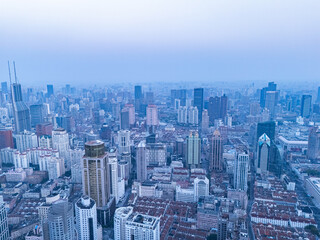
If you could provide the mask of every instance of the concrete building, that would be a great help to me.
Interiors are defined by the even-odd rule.
[[[141,182],[146,180],[147,178],[147,167],[148,163],[146,161],[146,153],[145,155],[146,149],[146,143],[145,141],[141,141],[138,145],[136,149],[136,155],[137,173],[137,180]]]
[[[77,201],[75,205],[76,227],[77,232],[78,240],[102,240],[102,235],[101,237],[102,232],[101,225],[98,229],[97,214],[96,205],[95,201],[87,196],[83,196]],[[100,234],[99,232],[98,230],[100,230]]]
[[[0,240],[6,240],[10,238],[9,229],[8,224],[7,211],[3,202],[0,202]]]
[[[126,222],[130,215],[131,215],[133,211],[133,207],[129,206],[127,207],[121,207],[117,209],[116,209],[114,217],[114,240],[126,240]]]
[[[215,132],[213,134],[210,138],[209,143],[210,147],[209,152],[209,162],[210,170],[221,171],[222,171],[223,167],[223,157],[222,159],[223,151],[222,136],[218,130],[215,130]]]
[[[204,196],[208,196],[209,194],[209,181],[207,177],[202,178],[198,178],[198,177],[194,179],[194,197],[196,202],[198,201],[199,197]]]
[[[16,147],[20,152],[23,152],[27,150],[28,149],[30,149],[38,147],[38,142],[37,137],[35,133],[29,132],[25,130],[25,131],[18,133],[19,134],[14,134],[14,136]]]
[[[116,200],[116,204],[117,203],[119,202],[118,189],[118,167],[117,152],[116,148],[110,148],[108,154],[108,161],[109,175],[110,181],[109,179],[110,187],[110,195],[114,196]]]
[[[62,128],[58,128],[52,131],[52,143],[53,149],[55,149],[59,151],[59,153],[60,157],[65,158],[67,158],[68,152],[68,151],[70,148],[69,140],[69,136],[66,130]]]
[[[307,155],[309,159],[315,159],[319,158],[320,154],[320,131],[319,127],[311,127],[309,131],[308,144],[308,146]]]
[[[158,113],[158,109],[156,105],[148,105],[147,109],[146,110],[146,122],[147,126],[151,127],[155,127],[159,125]]]
[[[316,207],[320,207],[320,178],[312,177],[311,177],[307,179],[306,180],[305,182],[307,193],[313,197],[315,201],[314,202],[318,203],[318,206]]]
[[[238,190],[242,190],[247,191],[248,172],[249,168],[249,155],[245,153],[240,153],[242,154],[238,154],[238,155],[235,162],[234,171],[234,188]]]
[[[190,131],[189,135],[187,139],[187,163],[190,168],[195,168],[199,166],[201,158],[201,140],[197,131]]]
[[[192,106],[188,108],[188,123],[191,125],[198,125],[199,123],[199,115],[197,107],[192,107]]]
[[[255,163],[256,172],[260,174],[263,173],[267,173],[268,169],[268,163],[270,155],[270,151],[271,143],[270,138],[264,133],[265,134],[261,135],[258,141],[257,151],[257,155]]]
[[[131,146],[130,135],[130,131],[128,130],[122,130],[118,131],[118,152],[120,155],[124,153],[129,153],[131,152],[130,148]]]

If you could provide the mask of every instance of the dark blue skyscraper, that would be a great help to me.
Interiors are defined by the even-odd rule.
[[[203,103],[203,97],[204,89],[202,88],[195,88],[194,91],[194,104],[193,104],[196,108],[197,106],[198,112],[198,117],[200,123],[202,119]]]
[[[47,96],[48,98],[52,95],[54,94],[53,85],[47,85]]]
[[[303,95],[301,101],[301,116],[304,117],[310,117],[311,113],[311,108],[312,96],[310,95]]]

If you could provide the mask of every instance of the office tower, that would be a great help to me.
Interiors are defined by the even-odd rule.
[[[102,128],[101,126],[100,135],[101,139],[110,141],[111,139],[111,135],[112,131],[110,126],[106,124],[103,124]]]
[[[10,239],[9,229],[8,224],[7,211],[3,202],[0,202],[0,240],[5,240]]]
[[[254,102],[250,103],[250,115],[255,116],[259,114],[261,110],[260,105],[258,102]]]
[[[266,106],[266,95],[268,91],[277,91],[277,84],[276,84],[273,82],[269,82],[268,85],[268,87],[263,88],[260,93],[260,106],[263,108],[267,107]]]
[[[156,105],[148,105],[146,112],[147,118],[146,122],[147,126],[152,127],[158,126],[159,124],[158,113],[158,109]]]
[[[68,162],[72,163],[71,164],[71,182],[81,184],[82,182],[82,169],[81,164],[82,158],[84,155],[84,150],[78,149],[69,149],[68,154]]]
[[[199,115],[197,107],[192,107],[192,106],[188,108],[188,123],[192,125],[198,125],[199,121],[198,122],[198,117]]]
[[[274,141],[275,139],[275,125],[276,125],[274,121],[266,121],[268,122],[264,122],[258,123],[257,128],[257,139],[265,133],[269,137],[271,141]]]
[[[118,166],[117,153],[117,149],[115,148],[110,148],[108,152],[108,161],[109,177],[110,178],[109,182],[110,190],[109,188],[110,195],[115,197],[117,203],[119,202],[118,189]]]
[[[269,110],[271,118],[274,118],[276,113],[276,106],[278,102],[278,91],[268,91],[266,92],[265,101],[265,108],[267,108]]]
[[[257,155],[255,163],[256,172],[260,174],[263,173],[267,173],[268,169],[268,162],[270,157],[270,153],[271,141],[269,137],[268,137],[266,133],[262,134],[264,135],[261,135],[258,141],[257,151]]]
[[[54,94],[53,85],[47,85],[47,96],[48,98],[52,95]]]
[[[107,203],[109,199],[109,175],[107,161],[108,163],[108,157],[106,152],[105,154],[105,147],[103,141],[94,141],[85,143],[85,154],[83,158],[83,194],[88,196],[93,199],[96,203],[98,208],[100,207],[104,207]]]
[[[126,222],[129,217],[132,213],[133,211],[133,207],[129,206],[127,207],[121,207],[116,209],[114,217],[114,240],[126,240]]]
[[[66,159],[68,151],[70,149],[69,140],[69,136],[66,130],[62,128],[58,128],[52,131],[52,143],[53,149],[55,149],[59,151],[59,156]]]
[[[178,110],[181,106],[180,101],[180,99],[175,99],[174,102],[174,110]]]
[[[180,106],[186,106],[186,89],[177,89],[179,90],[174,89],[172,90],[171,91],[171,104],[173,107],[176,99],[179,100],[180,104]]]
[[[129,113],[129,123],[130,127],[134,126],[135,124],[135,109],[133,104],[126,104],[124,108],[126,108]]]
[[[1,82],[1,91],[4,93],[8,93],[8,87],[7,82]]]
[[[37,124],[39,124],[43,123],[45,118],[47,114],[47,112],[44,104],[35,104],[30,106],[31,124],[32,127],[36,127]]]
[[[48,177],[50,180],[54,180],[58,178],[64,174],[65,174],[65,163],[63,158],[59,158],[51,156],[45,158],[46,160],[46,164],[48,173]]]
[[[198,117],[200,123],[202,120],[203,103],[204,99],[203,100],[204,89],[202,88],[195,88],[194,91],[194,104],[193,104],[196,108],[197,106],[198,112]]]
[[[209,127],[209,117],[208,112],[205,108],[205,110],[203,110],[202,114],[202,118],[201,129],[203,133],[204,131],[204,133],[208,131]]]
[[[227,227],[228,223],[227,219],[220,218],[218,224],[218,230],[217,239],[220,240],[226,240],[227,238]]]
[[[187,107],[183,106],[180,106],[178,110],[178,123],[181,124],[187,124],[188,122],[188,114]]]
[[[316,103],[320,103],[320,87],[318,87],[317,96]]]
[[[146,102],[148,105],[153,104],[154,104],[154,93],[152,92],[146,92]]]
[[[124,108],[124,109],[121,110],[120,117],[120,127],[122,130],[126,130],[130,128],[129,119],[129,112],[128,110]]]
[[[137,180],[141,182],[145,181],[147,178],[147,167],[148,163],[146,161],[146,153],[145,155],[146,149],[146,143],[145,141],[141,141],[138,145],[136,149],[136,155],[137,173]]]
[[[135,110],[140,113],[141,109],[142,99],[143,101],[142,87],[138,85],[137,86],[136,85],[134,89],[135,103]]]
[[[31,122],[29,109],[25,103],[23,101],[22,96],[21,85],[17,83],[13,83],[12,86],[12,98],[14,114],[15,124],[15,132],[19,133],[25,130],[31,130]]]
[[[208,196],[209,194],[209,181],[207,177],[201,178],[196,177],[194,180],[194,194],[195,198],[194,201],[198,203],[199,197],[204,196]]]
[[[166,164],[167,159],[166,156],[166,145],[162,143],[150,142],[147,137],[145,152],[145,160],[147,164],[147,165],[156,166],[165,166]]]
[[[227,105],[228,99],[226,95],[222,95],[224,96],[218,97],[219,96],[209,98],[208,106],[208,110],[209,120],[212,125],[216,119],[222,119],[224,120],[227,114]]]
[[[5,128],[1,128],[0,131],[0,149],[11,147],[9,148],[13,148],[14,144],[13,146],[13,141],[12,130],[10,129]]]
[[[130,131],[128,130],[122,130],[118,131],[118,146],[119,154],[122,155],[124,153],[131,153],[130,147],[131,147],[130,135]]]
[[[125,229],[126,227],[126,240],[136,239],[151,240],[160,240],[160,218],[141,214],[135,213],[130,215],[126,222]]]
[[[94,240],[98,239],[98,229],[97,214],[96,205],[95,201],[87,196],[82,196],[75,204],[76,228],[78,236],[77,240]]]
[[[249,164],[249,155],[245,153],[241,153],[240,155],[239,153],[235,161],[234,170],[234,188],[240,190],[247,191],[247,183]]]
[[[72,116],[63,116],[59,117],[56,117],[56,123],[58,127],[63,128],[68,132],[73,131],[75,128],[75,122]]]
[[[190,168],[195,168],[199,166],[201,158],[201,140],[197,131],[190,131],[189,135],[187,138],[187,163]]]
[[[215,131],[208,141],[210,141],[209,144],[210,148],[209,149],[209,162],[210,170],[221,171],[223,170],[223,150],[222,137],[219,131],[220,130],[215,130]]]
[[[276,142],[271,142],[270,149],[268,164],[268,171],[273,173],[273,174],[279,178],[281,177],[282,173],[283,164],[282,157],[280,153],[280,151],[278,147],[275,143]]]
[[[301,115],[302,117],[306,117],[306,118],[310,117],[311,113],[312,96],[310,95],[303,95],[301,101]]]
[[[308,146],[307,155],[309,159],[314,159],[312,160],[319,158],[320,154],[320,131],[319,127],[311,127],[309,131],[308,144]]]
[[[74,240],[74,224],[73,207],[71,203],[70,203],[66,200],[59,200],[55,202],[54,202],[50,208],[48,212],[48,221],[50,237],[50,240]]]
[[[30,149],[38,147],[38,142],[36,134],[31,132],[25,131],[22,132],[17,134],[14,134],[15,144],[17,149],[21,152],[23,152],[27,150],[28,149]]]

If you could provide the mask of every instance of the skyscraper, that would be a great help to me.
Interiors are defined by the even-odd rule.
[[[203,93],[204,95],[204,89],[202,88],[195,88],[194,91],[194,102],[193,104],[196,108],[197,106],[198,112],[198,117],[200,124],[202,120],[203,103],[204,99],[202,98],[204,98]]]
[[[268,87],[263,88],[260,93],[260,106],[263,108],[267,107],[266,106],[266,95],[267,91],[277,91],[277,84],[276,84],[273,82],[269,82],[268,85]]]
[[[197,131],[190,131],[189,135],[187,138],[187,163],[190,168],[195,168],[199,166],[201,158],[201,140]]]
[[[0,202],[0,240],[6,240],[10,237],[8,224],[7,211],[3,202]]]
[[[120,155],[124,153],[129,153],[131,152],[130,147],[131,147],[130,140],[130,131],[128,130],[122,130],[118,131],[118,151]]]
[[[95,201],[87,196],[83,196],[76,202],[75,206],[76,224],[76,228],[78,236],[78,240],[94,240],[99,239],[98,229],[97,214],[96,205]]]
[[[145,155],[146,149],[146,143],[145,141],[141,141],[138,145],[136,149],[136,155],[137,173],[137,180],[141,182],[145,181],[147,178],[147,164]]]
[[[316,103],[320,103],[320,87],[318,87],[317,96]]]
[[[115,148],[110,148],[108,152],[108,166],[110,174],[109,175],[110,181],[109,179],[110,191],[110,195],[114,196],[116,200],[116,202],[117,204],[119,200],[118,191],[118,166],[117,153],[117,149]]]
[[[156,105],[148,105],[146,112],[147,117],[146,122],[147,126],[150,127],[155,127],[159,125],[158,113],[158,109]]]
[[[309,132],[308,145],[307,155],[309,159],[315,159],[319,158],[320,154],[320,130],[318,126],[310,128]]]
[[[247,191],[247,180],[248,176],[249,160],[249,155],[246,153],[242,153],[237,156],[234,167],[234,188],[240,190]]]
[[[206,133],[208,131],[209,127],[209,117],[208,112],[205,108],[205,110],[203,110],[202,114],[202,118],[201,129],[203,133]]]
[[[53,85],[47,85],[47,96],[48,98],[52,95],[54,94]]]
[[[199,198],[200,197],[204,196],[208,196],[209,194],[209,181],[207,177],[202,178],[198,178],[198,177],[194,179],[194,188],[195,202],[198,202]]]
[[[276,125],[274,121],[268,121],[266,122],[258,123],[257,128],[257,139],[265,133],[269,137],[271,141],[274,141],[275,139],[275,127]]]
[[[38,124],[39,124],[43,123],[45,118],[47,114],[46,109],[44,104],[35,104],[30,106],[31,124],[32,127],[34,127]]]
[[[306,117],[306,118],[310,117],[311,113],[312,96],[310,95],[303,95],[301,101],[301,115],[302,117]]]
[[[103,207],[107,204],[110,195],[109,191],[110,187],[109,184],[108,160],[108,156],[105,152],[105,147],[103,142],[97,140],[95,141],[87,142],[85,145],[85,154],[83,158],[83,194],[87,195],[91,198],[96,202],[98,208]]]
[[[25,103],[23,101],[22,96],[21,85],[17,83],[13,83],[11,88],[12,90],[12,97],[14,114],[15,124],[15,130],[17,133],[21,132],[25,130],[31,130],[31,124],[30,113],[29,109]]]
[[[258,141],[257,151],[257,155],[255,163],[256,172],[260,174],[263,173],[267,173],[268,169],[268,162],[270,157],[270,153],[271,141],[269,137],[268,137],[266,133],[262,134],[264,135],[261,135]]]
[[[226,95],[222,95],[224,96],[218,97],[219,96],[209,98],[208,106],[208,110],[209,118],[211,124],[214,124],[214,120],[219,119],[220,119],[224,120],[227,114],[227,105],[228,99]]]
[[[62,128],[58,128],[52,131],[52,148],[58,150],[59,152],[59,156],[65,158],[67,158],[68,151],[70,148],[69,140],[69,136],[66,130]]]
[[[121,110],[120,117],[120,128],[123,130],[128,129],[130,128],[129,119],[129,113],[128,109],[124,108]]]
[[[127,207],[121,207],[116,209],[114,217],[114,239],[117,240],[126,240],[126,227],[125,229],[126,222],[129,217],[132,213],[133,211],[133,207],[129,206]]]
[[[48,216],[48,221],[50,237],[50,240],[74,240],[74,222],[73,207],[71,203],[70,203],[66,200],[59,200],[55,202],[54,202],[50,208],[49,207]]]
[[[210,146],[209,155],[209,162],[210,170],[221,171],[222,171],[223,167],[223,150],[222,137],[219,131],[220,130],[215,130],[215,131],[211,137],[210,138],[209,142]]]
[[[12,130],[10,129],[5,128],[1,128],[0,131],[0,149],[6,148],[8,147],[12,148],[14,147],[13,145],[13,141]]]
[[[142,99],[143,101],[142,87],[138,85],[137,86],[136,85],[134,89],[135,103],[135,109],[139,114],[141,110]]]
[[[269,110],[271,119],[273,119],[275,116],[276,112],[276,108],[278,101],[278,95],[279,95],[278,91],[268,91],[266,92],[265,101],[265,108],[267,108]]]

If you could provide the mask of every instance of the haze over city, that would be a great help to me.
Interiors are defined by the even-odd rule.
[[[306,82],[313,83],[319,80],[320,50],[319,1],[288,1],[256,1],[252,0],[238,1],[167,1],[149,1],[145,0],[129,1],[49,1],[31,0],[26,3],[16,0],[5,0],[0,2],[0,79],[8,79],[6,60],[13,60],[17,62],[18,75],[21,82],[30,86],[53,82],[61,85],[67,82],[86,86],[88,82],[101,85],[118,82],[211,82],[218,81],[237,82],[255,82],[280,81],[279,85],[291,82]]]

